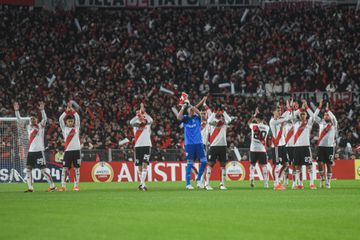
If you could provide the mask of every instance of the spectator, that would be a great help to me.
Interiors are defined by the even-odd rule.
[[[335,81],[332,81],[327,85],[325,90],[328,92],[332,92],[331,93],[336,91],[337,89],[337,87],[335,83],[333,82]]]

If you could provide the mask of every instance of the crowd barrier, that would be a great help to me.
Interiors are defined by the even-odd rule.
[[[127,161],[125,162],[116,161],[112,162],[101,162],[83,162],[81,166],[80,181],[83,182],[136,182],[140,179],[137,173],[137,169],[132,162]],[[185,181],[185,175],[186,161],[156,161],[149,164],[148,169],[148,173],[147,180],[151,182],[181,181]],[[360,180],[360,159],[354,160],[335,160],[333,170],[333,180],[339,179]],[[227,181],[242,181],[249,180],[249,161],[229,161],[226,166],[226,177]],[[48,162],[48,171],[56,182],[61,181],[61,172],[62,164],[54,162]],[[8,168],[0,169],[0,180],[4,182],[8,180],[10,174]],[[211,180],[220,180],[220,167],[217,163],[212,172]],[[45,182],[41,173],[40,169],[34,169],[33,175],[35,182]],[[263,175],[260,167],[256,164],[255,179],[259,180],[263,180]],[[319,179],[317,164],[314,160],[313,165],[313,170],[315,179]],[[268,167],[270,174],[270,178],[272,181],[274,167],[270,161]],[[305,166],[302,171],[304,180],[309,179]],[[73,181],[74,176],[74,172],[70,170],[70,180]],[[200,164],[196,163],[194,167],[198,168]],[[291,168],[289,173],[292,174]],[[20,181],[18,178],[14,180]],[[194,174],[191,179],[194,179]]]

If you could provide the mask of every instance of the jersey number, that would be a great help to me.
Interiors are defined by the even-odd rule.
[[[254,136],[253,134],[254,139],[262,141],[265,140],[265,139],[267,132],[265,131],[254,130]]]

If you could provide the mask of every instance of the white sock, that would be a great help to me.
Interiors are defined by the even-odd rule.
[[[51,188],[55,187],[54,186],[54,183],[50,174],[46,172],[46,169],[41,169],[41,171],[46,180]]]
[[[310,185],[314,185],[314,179],[313,175],[312,166],[309,166],[308,171],[310,179]]]
[[[249,174],[250,180],[254,180],[254,179],[255,165],[254,167],[251,163],[250,168],[250,176]]]
[[[277,164],[279,165],[276,165],[274,173],[275,177],[274,175],[275,180],[274,182],[274,186],[278,186],[279,182],[279,176],[282,165],[281,164]]]
[[[74,187],[78,187],[80,178],[80,168],[76,168],[74,169],[75,171],[75,176]]]
[[[208,166],[206,172],[206,185],[205,183],[206,186],[209,185],[211,175],[212,169],[212,167]]]
[[[192,173],[195,177],[196,179],[197,174],[196,169],[195,171],[194,166],[191,170]]]
[[[298,184],[300,181],[300,171],[299,170],[295,170],[295,185],[299,185]]]
[[[204,184],[204,179],[205,173],[202,174],[204,175],[202,175],[200,180],[202,184],[203,182]]]
[[[143,168],[143,171],[141,173],[141,180],[140,178],[141,182],[141,185],[144,186],[145,186],[145,181],[147,174],[147,169],[145,168]]]
[[[264,180],[264,184],[267,185],[268,183],[268,170],[267,165],[263,165],[262,169],[263,171]]]
[[[327,173],[326,182],[327,185],[330,185],[332,176],[332,173]]]
[[[29,189],[33,190],[32,177],[32,170],[27,168],[26,170],[27,174],[27,181],[28,189]]]
[[[63,167],[62,169],[61,180],[62,187],[64,187],[65,189],[66,185],[66,177],[68,169],[67,167]]]
[[[221,184],[224,185],[225,185],[226,172],[226,168],[224,167],[222,167],[221,170]]]

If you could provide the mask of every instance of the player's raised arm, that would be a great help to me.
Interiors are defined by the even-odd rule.
[[[323,100],[321,100],[319,105],[316,109],[314,113],[311,116],[308,110],[308,112],[310,116],[309,121],[310,122],[314,123],[312,122],[316,121],[319,122],[321,121],[318,116],[319,113],[323,105]],[[310,111],[312,112],[311,109]]]
[[[306,100],[301,101],[303,102],[302,107],[302,109],[306,110],[309,116],[312,117],[314,116],[314,114],[308,105],[306,101]]]
[[[79,129],[81,124],[80,118],[79,114],[75,111],[74,113],[75,121],[75,127]]]
[[[21,120],[21,117],[19,111],[19,105],[16,101],[14,104],[14,107],[15,113],[17,120],[18,124]]]
[[[147,121],[147,124],[151,125],[153,123],[153,119],[150,115],[145,112],[144,116]]]
[[[184,120],[183,119],[183,114],[185,109],[187,105],[185,102],[184,106],[183,104],[177,116],[177,119],[180,121]]]
[[[140,113],[143,114],[143,115],[147,121],[147,124],[150,125],[153,123],[153,119],[145,110],[145,108],[144,103],[141,103],[140,106]]]
[[[250,128],[250,126],[256,118],[257,114],[259,113],[259,109],[257,108],[256,107],[255,114],[248,120],[247,124]]]
[[[230,124],[232,120],[230,116],[228,115],[226,111],[224,111],[223,116],[224,116],[225,124],[228,125]]]
[[[214,112],[212,113],[211,114],[208,120],[208,124],[212,126],[216,126],[219,120],[216,119],[216,113]]]
[[[329,103],[327,103],[326,106],[326,111],[329,115],[332,122],[334,126],[337,126],[338,124],[337,120],[335,116],[332,112],[329,107]]]
[[[201,113],[198,108],[197,108],[193,106],[192,105],[192,109],[196,115],[197,114],[199,116],[201,116]]]
[[[61,129],[65,129],[66,125],[65,124],[65,117],[68,115],[73,113],[73,111],[69,103],[68,104],[66,110],[62,113],[59,119],[59,122]]]
[[[204,105],[205,107],[206,105],[207,96],[206,96],[204,97],[203,97],[201,101],[197,104],[194,106],[198,109],[200,106]]]
[[[65,124],[64,120],[66,116],[66,112],[63,112],[59,118],[59,122],[61,129],[64,129],[65,128]]]
[[[138,127],[140,125],[139,116],[138,117],[139,113],[137,110],[137,115],[130,120],[130,125],[134,127]]]
[[[44,127],[45,127],[47,120],[47,116],[44,108],[45,106],[44,102],[40,102],[39,105],[39,110],[41,111],[42,119],[40,123],[41,126]]]

